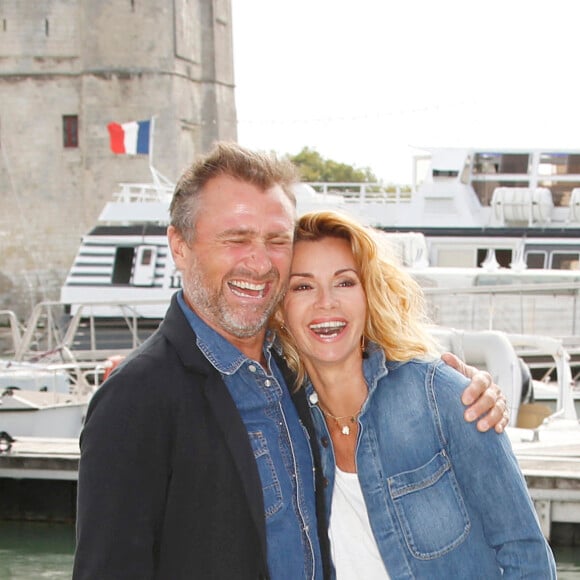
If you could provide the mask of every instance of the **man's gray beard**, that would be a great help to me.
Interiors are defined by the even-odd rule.
[[[249,313],[260,314],[258,320],[250,322],[244,319],[245,312],[238,313],[232,312],[229,305],[219,291],[213,292],[205,286],[199,269],[194,263],[187,274],[183,273],[183,287],[184,293],[192,307],[198,312],[213,321],[216,325],[237,338],[248,338],[256,335],[264,328],[282,296],[283,292],[279,293],[262,312],[263,307],[251,309]]]

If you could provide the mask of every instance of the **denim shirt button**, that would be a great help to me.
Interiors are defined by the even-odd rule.
[[[268,379],[267,378],[264,382],[264,384],[266,387],[270,387],[272,384],[272,382]]]
[[[322,438],[321,436],[321,443],[324,448],[327,448],[329,444],[329,440],[327,436],[323,436]]]
[[[248,370],[253,373],[255,373],[257,369],[255,365],[251,364],[248,366]]]
[[[309,395],[309,402],[314,405],[318,402],[318,396],[315,392]]]

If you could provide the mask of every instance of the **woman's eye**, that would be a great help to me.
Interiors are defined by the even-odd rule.
[[[343,280],[339,281],[337,285],[340,287],[352,287],[356,285],[356,283],[355,281],[350,279],[345,279],[347,280]]]
[[[311,288],[311,285],[306,283],[301,283],[293,286],[291,287],[292,291],[298,291],[296,292],[307,290]]]

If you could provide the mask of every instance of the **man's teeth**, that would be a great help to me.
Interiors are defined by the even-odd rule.
[[[253,283],[245,281],[233,281],[229,283],[232,292],[240,296],[255,295],[262,295],[266,287],[266,283]]]
[[[257,291],[263,291],[266,286],[266,284],[264,283],[258,284],[242,281],[233,281],[235,282],[231,282],[231,284],[239,288]]]
[[[330,321],[326,322],[318,323],[308,326],[315,333],[321,336],[335,336],[346,326],[346,322],[334,321]]]

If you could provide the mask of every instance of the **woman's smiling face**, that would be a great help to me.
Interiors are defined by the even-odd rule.
[[[361,341],[366,321],[366,299],[357,268],[349,243],[342,238],[328,237],[317,241],[300,241],[295,244],[288,289],[284,301],[284,314],[285,324],[295,340],[299,353],[308,372],[314,366],[342,363],[352,359],[361,360]]]

